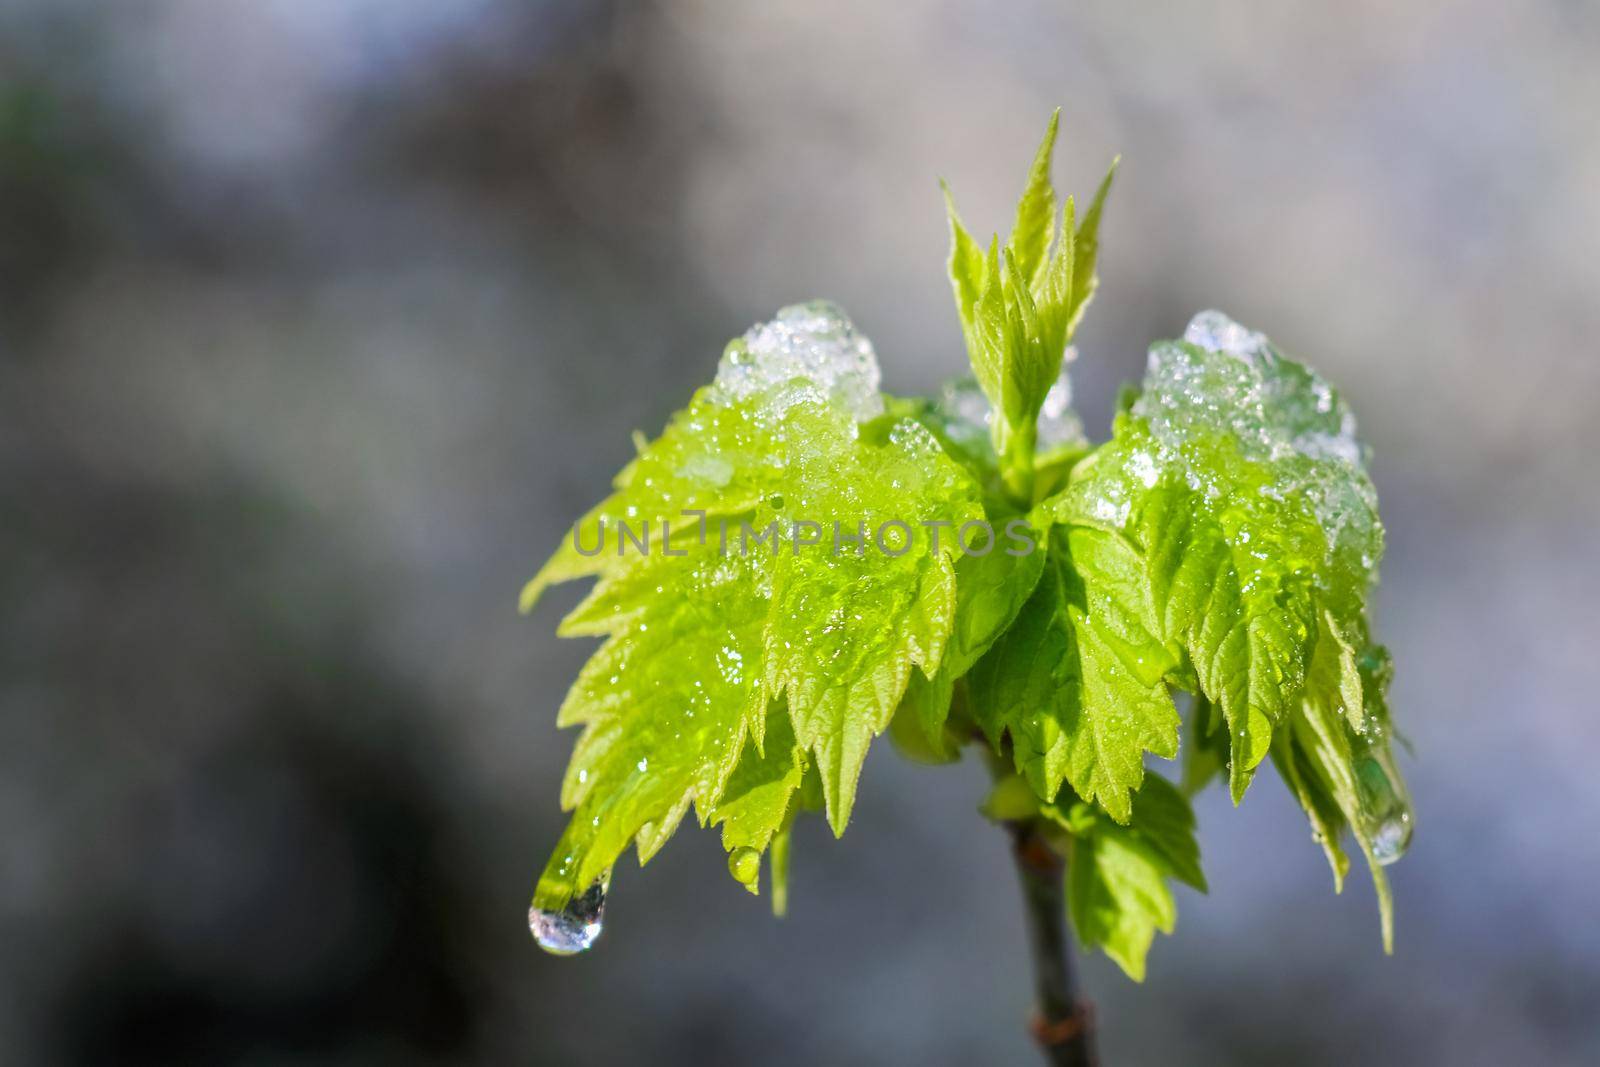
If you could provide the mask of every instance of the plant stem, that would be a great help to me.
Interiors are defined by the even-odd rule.
[[[1031,1028],[1049,1062],[1059,1067],[1096,1067],[1099,1063],[1095,1047],[1092,1005],[1080,995],[1067,934],[1064,892],[1065,860],[1043,839],[1034,820],[1006,823],[1012,837],[1012,852],[1023,893],[1038,1004]]]
[[[1032,421],[1011,431],[1002,421],[997,423],[1003,441],[997,441],[1002,481],[1013,502],[1025,509],[1031,505],[1034,475],[1033,467],[1036,444],[1036,426]]]
[[[1072,948],[1066,929],[1065,881],[1067,861],[1045,836],[1038,817],[1000,820],[1012,839],[1012,854],[1023,896],[1037,1003],[1030,1027],[1048,1062],[1057,1067],[1101,1067],[1096,1046],[1092,1003],[1081,994],[1073,966]],[[974,731],[973,739],[995,783],[1013,774],[1010,751],[996,751],[981,732]],[[956,698],[965,709],[966,688],[958,681]]]

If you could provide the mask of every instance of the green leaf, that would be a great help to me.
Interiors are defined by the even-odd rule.
[[[1200,851],[1195,835],[1196,821],[1188,802],[1180,790],[1161,775],[1150,774],[1134,798],[1132,826],[1161,856],[1169,875],[1203,893],[1209,890],[1200,863]]]
[[[1196,494],[1184,487],[1169,484],[1148,495],[1141,516],[1140,535],[1146,547],[1149,586],[1162,622],[1160,633],[1185,645],[1202,693],[1218,702],[1230,726],[1230,762],[1235,800],[1242,796],[1251,772],[1270,748],[1273,726],[1284,718],[1299,688],[1310,600],[1304,597],[1279,597],[1283,584],[1259,582],[1266,567],[1247,552],[1231,552],[1220,528],[1196,513]]]
[[[1059,111],[1051,119],[1017,209],[1015,225],[1003,248],[996,236],[985,253],[961,224],[948,188],[944,187],[953,240],[948,269],[973,373],[997,414],[993,424],[994,444],[1008,488],[1021,502],[1028,503],[1036,422],[1045,396],[1060,374],[1064,351],[1093,289],[1098,224],[1110,178],[1103,182],[1084,224],[1074,227],[1074,209],[1069,197],[1062,225],[1057,226],[1057,198],[1050,181],[1050,162],[1059,122]]]
[[[959,760],[961,747],[966,739],[953,733],[948,724],[954,695],[954,680],[945,665],[941,664],[931,678],[920,669],[914,671],[901,701],[890,722],[889,735],[900,753],[913,761],[928,764],[947,764]]]
[[[1109,828],[1075,840],[1069,864],[1068,885],[1068,911],[1084,946],[1101,949],[1135,981],[1142,982],[1145,976],[1145,958],[1157,930],[1171,935],[1176,923],[1176,903],[1165,881],[1159,859],[1148,845]]]
[[[1042,548],[1046,535],[1019,519],[1016,526],[1008,525],[997,531],[997,545],[982,555],[963,553],[956,561],[958,599],[956,617],[944,666],[953,677],[963,677],[1015,620],[1040,580],[1046,557]],[[1006,537],[1007,532],[1027,541]]]
[[[1292,729],[1280,730],[1274,739],[1271,752],[1274,764],[1287,787],[1306,813],[1311,825],[1313,839],[1324,851],[1333,874],[1336,893],[1342,893],[1350,862],[1340,840],[1347,822],[1328,786],[1323,785],[1316,768],[1301,745],[1297,744]]]
[[[1076,266],[1072,280],[1072,295],[1067,305],[1069,309],[1067,331],[1070,336],[1098,287],[1099,280],[1097,272],[1099,243],[1098,232],[1105,203],[1121,157],[1113,160],[1076,232]]]
[[[827,448],[829,414],[814,410],[800,413],[789,426],[789,440],[806,444],[792,449],[787,465],[799,514],[858,516],[868,531],[879,533],[895,522],[908,531],[909,549],[896,556],[898,532],[888,534],[889,551],[781,554],[774,563],[771,609],[765,635],[765,688],[773,696],[786,693],[797,739],[813,755],[822,778],[829,820],[837,835],[845,829],[869,741],[886,728],[910,680],[913,667],[936,672],[952,627],[956,604],[953,539],[933,550],[923,523],[963,523],[983,517],[977,487],[922,425],[906,420],[878,448]]]
[[[1397,857],[1410,833],[1410,804],[1389,748],[1383,690],[1387,680],[1382,666],[1372,668],[1365,679],[1351,645],[1328,612],[1320,620],[1303,700],[1274,743],[1274,761],[1311,821],[1314,836],[1327,852],[1339,890],[1349,862],[1338,839],[1347,825],[1369,863],[1379,904],[1384,951],[1393,951],[1393,902],[1382,864]],[[1386,665],[1386,654],[1374,648],[1372,662]],[[1356,707],[1362,717],[1359,729],[1351,722]]]
[[[1052,800],[1065,779],[1083,799],[1097,800],[1114,819],[1126,823],[1131,815],[1131,795],[1144,778],[1143,757],[1146,750],[1171,759],[1177,752],[1179,718],[1163,679],[1176,662],[1153,633],[1154,620],[1138,556],[1126,541],[1102,530],[1081,527],[1054,533],[1039,585],[1013,624],[974,668],[968,678],[975,718],[998,751],[1002,732],[1010,737],[1015,765],[1042,799]]]
[[[1006,286],[1002,271],[1002,261],[998,237],[994,237],[983,256],[982,283],[973,311],[974,344],[969,346],[969,355],[975,377],[997,414],[997,426],[1010,420],[1007,412],[1019,404],[1017,384],[1008,372],[1014,361],[1011,345],[1011,326],[1007,311]]]
[[[941,182],[951,235],[951,249],[948,264],[948,270],[964,336],[970,349],[975,343],[973,334],[976,305],[983,288],[985,272],[985,257],[982,249],[963,225],[955,206],[953,196],[947,184]]]
[[[1039,311],[1041,345],[1047,351],[1064,351],[1071,338],[1084,306],[1084,301],[1075,302],[1075,282],[1079,269],[1074,199],[1068,196],[1064,207],[1059,241],[1044,273],[1034,284]],[[1092,261],[1082,265],[1083,269],[1093,270]]]
[[[963,677],[1015,620],[1037,585],[1044,566],[1045,553],[1038,549],[1044,535],[1018,518],[1017,525],[1003,524],[996,530],[996,544],[982,555],[962,553],[955,561],[957,605],[948,646],[938,670],[931,679],[917,672],[891,725],[903,751],[924,762],[948,762],[959,757],[958,746],[966,738],[950,736],[946,726],[956,680]]]
[[[562,804],[575,814],[536,890],[538,907],[555,908],[604,873],[631,839],[644,861],[663,845],[693,803],[701,818],[721,823],[729,849],[766,849],[782,828],[788,799],[807,770],[819,773],[831,824],[842,833],[868,742],[884,729],[916,668],[935,673],[949,639],[956,602],[952,540],[931,552],[921,522],[959,525],[983,515],[978,486],[918,422],[888,417],[863,425],[819,392],[787,384],[736,403],[704,390],[618,478],[616,492],[586,517],[592,535],[579,528],[530,586],[530,602],[548,582],[595,573],[601,580],[562,624],[562,634],[606,637],[565,701],[560,723],[585,726],[567,775]],[[820,531],[836,516],[846,538],[863,526],[870,540],[886,521],[905,523],[918,542],[902,555],[872,547],[834,551],[833,530]],[[650,526],[650,551],[638,548],[617,524],[625,521],[634,533]],[[800,545],[802,522],[816,523],[815,544]],[[661,523],[682,522],[664,544]]]
[[[632,838],[637,841],[641,863],[656,853],[694,802],[704,817],[723,792],[745,742],[765,713],[765,701],[750,665],[759,661],[767,604],[750,594],[754,578],[746,561],[722,559],[703,552],[673,570],[680,595],[666,598],[622,578],[633,592],[626,596],[602,583],[600,599],[615,599],[618,608],[610,614],[611,635],[585,666],[561,708],[558,725],[583,725],[562,789],[562,806],[575,813],[537,886],[535,904],[554,910],[603,875]]]
[[[1129,411],[1117,418],[1113,440],[1076,467],[1070,487],[1039,509],[1059,521],[1119,531],[1138,545],[1158,639],[1184,652],[1183,672],[1192,674],[1201,693],[1220,707],[1228,725],[1231,788],[1237,802],[1300,697],[1318,613],[1327,608],[1344,631],[1355,632],[1382,542],[1375,501],[1348,410],[1329,385],[1255,335],[1211,312],[1191,323],[1190,336],[1209,343],[1171,342],[1155,345],[1144,389]]]
[[[1008,350],[1011,354],[1011,365],[1006,380],[1006,413],[1013,425],[1026,425],[1036,419],[1046,395],[1058,378],[1064,355],[1064,346],[1051,351],[1044,344],[1040,321],[1040,311],[1028,286],[1019,282],[1007,287]],[[1021,277],[1021,269],[1008,248],[1003,256],[1008,277]]]
[[[1177,878],[1205,892],[1205,881],[1200,869],[1193,815],[1181,793],[1159,775],[1149,775],[1134,798],[1130,825],[1120,825],[1081,802],[1064,814],[1057,808],[1049,814],[1072,834],[1067,879],[1068,911],[1079,938],[1086,948],[1100,948],[1135,981],[1143,981],[1147,954],[1157,930],[1170,935],[1176,927],[1176,904],[1167,880]]]
[[[805,757],[795,739],[787,713],[780,703],[772,707],[762,747],[746,746],[708,821],[721,826],[723,847],[730,852],[743,847],[764,851],[784,826],[792,808],[805,771]]]
[[[1409,800],[1389,749],[1388,718],[1382,695],[1388,664],[1380,649],[1368,649],[1364,598],[1383,548],[1375,498],[1349,410],[1329,384],[1257,335],[1213,312],[1193,320],[1183,341],[1155,345],[1143,390],[1116,422],[1113,440],[1077,466],[1067,489],[1037,510],[1052,520],[1123,535],[1136,545],[1158,639],[1183,655],[1168,680],[1198,689],[1197,715],[1216,705],[1226,722],[1232,794],[1240,800],[1256,764],[1269,752],[1325,850],[1339,886],[1349,866],[1339,838],[1348,825],[1374,870],[1386,947],[1392,940],[1391,902],[1380,864],[1399,854],[1410,830]],[[1215,737],[1207,725],[1193,727],[1195,778],[1203,780]]]
[[[765,753],[748,745],[709,823],[722,826],[723,846],[730,854],[730,873],[753,893],[759,892],[754,878],[746,882],[732,866],[734,860],[767,850],[771,877],[771,906],[775,916],[784,916],[787,907],[792,828],[799,813],[822,810],[821,783],[794,741],[787,715],[779,706],[772,711]]]
[[[1008,249],[1014,256],[1017,269],[1015,275],[1022,285],[1031,288],[1036,284],[1047,264],[1047,254],[1053,238],[1056,218],[1056,196],[1050,180],[1051,159],[1059,124],[1060,108],[1051,116],[1043,139],[1030,169],[1027,186],[1017,206],[1016,217],[1008,243]]]

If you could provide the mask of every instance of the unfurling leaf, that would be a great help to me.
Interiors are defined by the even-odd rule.
[[[949,266],[952,287],[973,373],[997,414],[992,427],[996,453],[1009,461],[1011,472],[1030,467],[1035,444],[1035,424],[1046,395],[1060,375],[1064,351],[1096,285],[1099,219],[1111,178],[1108,172],[1083,223],[1075,228],[1074,207],[1069,197],[1059,226],[1056,194],[1050,180],[1050,162],[1059,123],[1059,112],[1052,117],[1031,169],[1011,233],[1002,247],[996,236],[985,253],[958,217],[948,186],[944,188],[952,238]]]

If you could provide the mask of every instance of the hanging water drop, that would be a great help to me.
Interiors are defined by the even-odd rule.
[[[588,950],[601,935],[609,875],[608,871],[581,893],[575,896],[560,911],[548,911],[532,906],[529,912],[529,929],[540,947],[553,955],[570,956]]]
[[[1381,865],[1393,864],[1403,856],[1410,842],[1414,822],[1409,797],[1387,746],[1381,737],[1358,737],[1354,760],[1361,810],[1361,832],[1369,843],[1373,860]]]
[[[1400,859],[1408,848],[1412,830],[1412,818],[1409,810],[1401,810],[1379,823],[1373,834],[1371,845],[1374,859],[1381,865],[1389,865]]]
[[[733,850],[728,856],[728,867],[733,878],[754,892],[759,878],[761,855],[756,849],[749,847],[741,847]]]

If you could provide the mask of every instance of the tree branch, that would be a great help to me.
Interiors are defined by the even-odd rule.
[[[1031,1028],[1049,1062],[1057,1067],[1098,1067],[1092,1005],[1081,996],[1074,972],[1070,945],[1067,938],[1064,892],[1065,861],[1042,837],[1032,820],[1005,823],[1012,836],[1013,856],[1022,888],[1038,1004]]]

